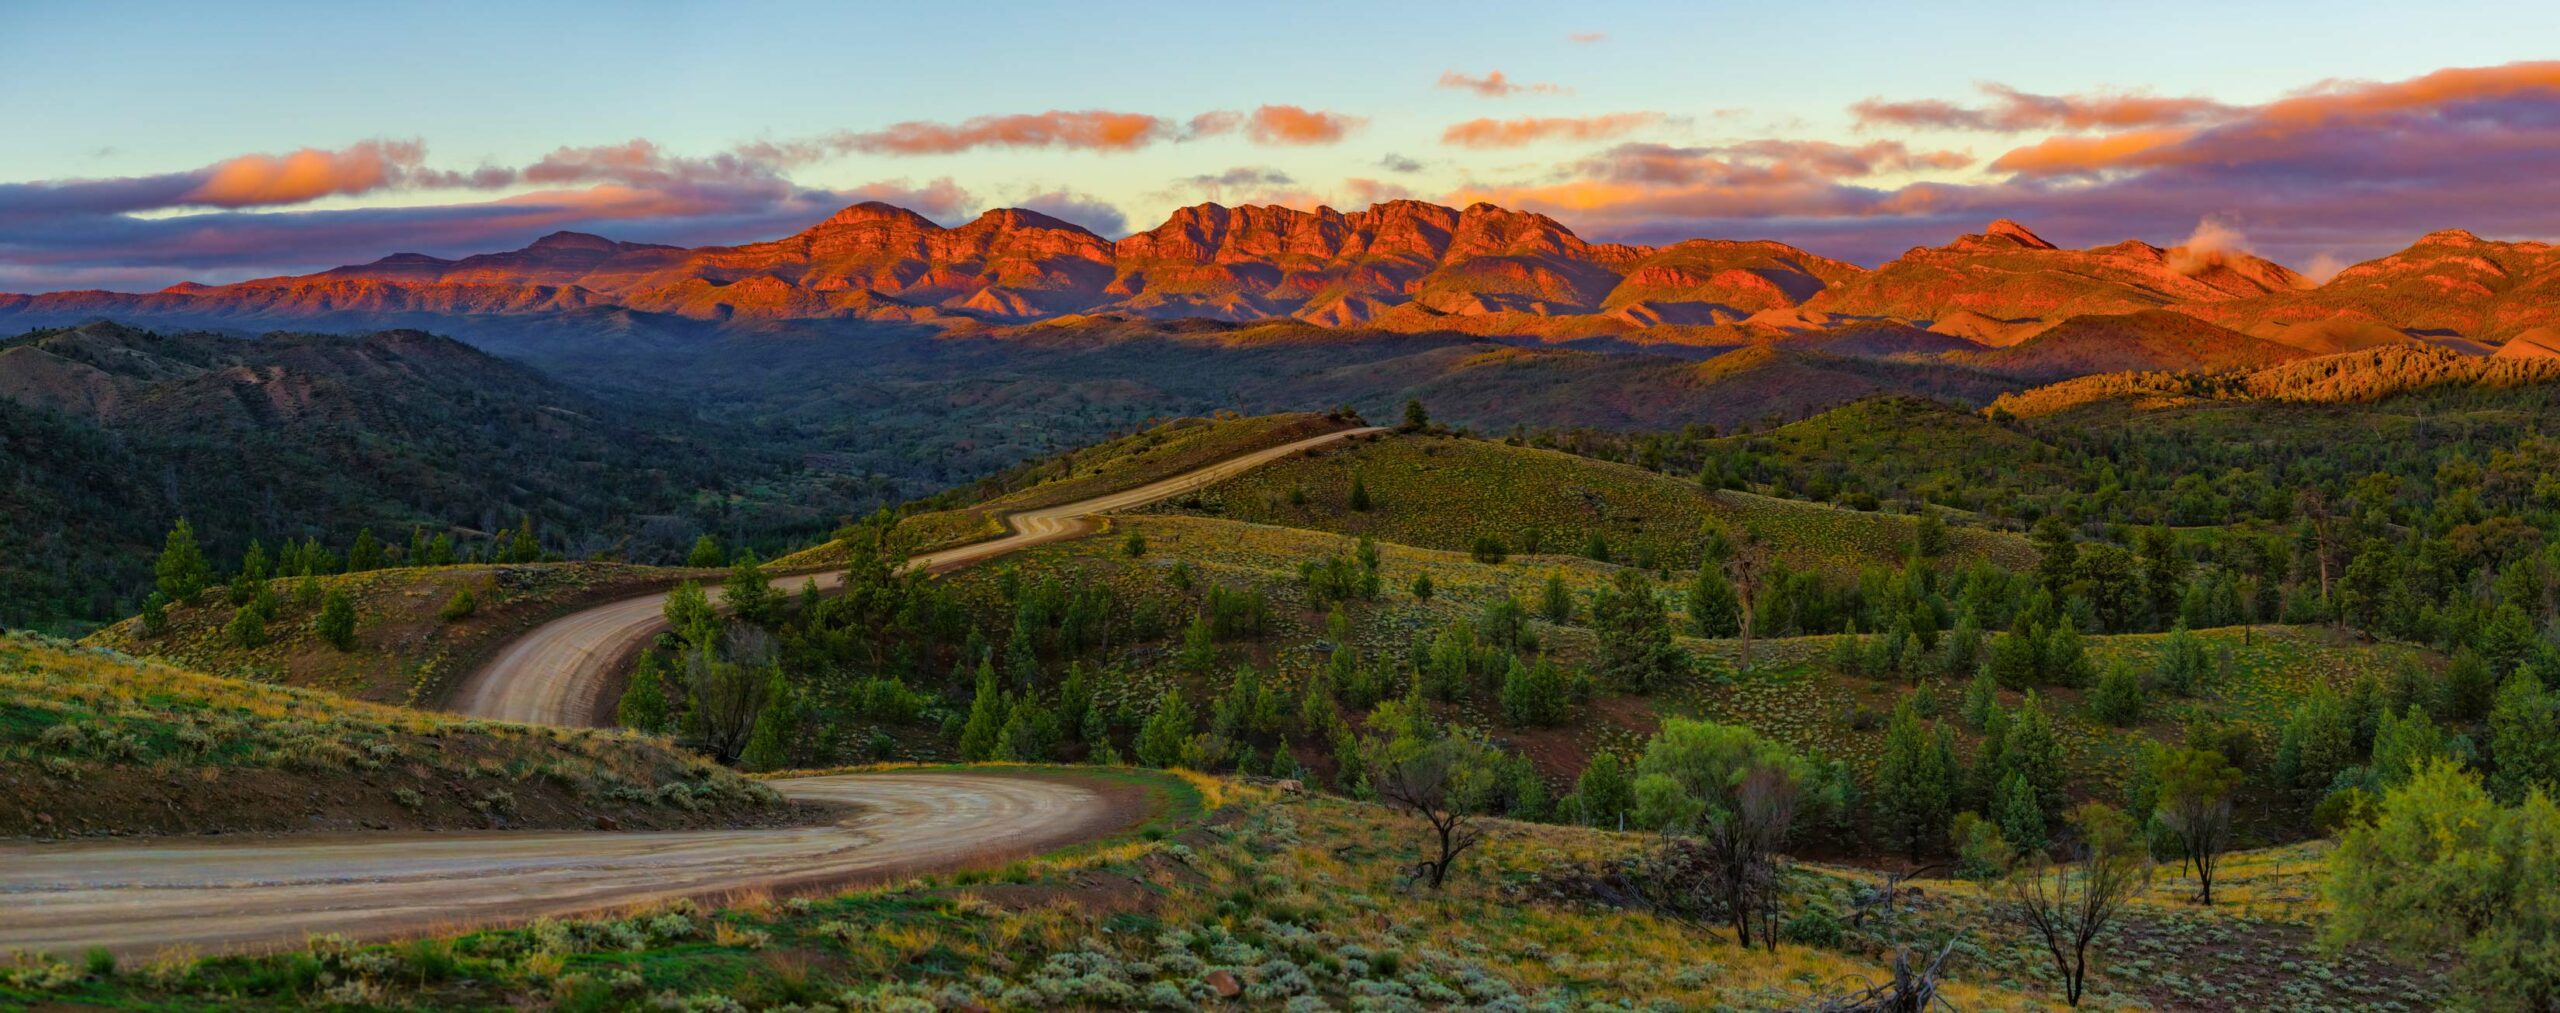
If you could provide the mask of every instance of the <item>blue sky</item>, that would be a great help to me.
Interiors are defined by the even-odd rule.
[[[2159,124],[2044,125],[2002,132],[1856,118],[1859,101],[1989,103],[1984,83],[2049,97],[2157,96],[2210,99],[2224,110],[2175,129],[2225,132],[2259,106],[2331,82],[2408,82],[2451,68],[2492,68],[2560,57],[2560,4],[1582,4],[477,4],[387,5],[17,4],[0,11],[0,96],[12,137],[0,150],[0,291],[87,282],[125,288],[323,266],[397,233],[393,213],[412,208],[442,224],[410,246],[446,253],[511,246],[566,221],[614,236],[732,242],[791,231],[783,223],[840,196],[916,193],[947,179],[935,218],[1027,201],[1113,235],[1200,199],[1337,205],[1399,193],[1434,200],[1481,196],[1536,207],[1592,235],[1654,241],[1699,233],[1782,238],[1866,262],[2012,206],[2061,242],[2176,241],[2201,218],[2222,216],[2291,258],[2366,256],[2441,224],[2549,238],[2549,221],[2483,214],[2475,198],[2416,202],[2405,220],[2359,210],[2344,233],[2322,192],[2354,181],[2358,159],[2193,185],[2183,207],[2155,185],[2140,207],[2054,213],[2055,187],[2110,187],[2090,204],[2128,202],[2120,164],[2036,175],[2027,194],[2000,156],[2056,135],[2102,136]],[[706,159],[750,145],[1052,111],[1138,113],[1180,123],[1204,113],[1278,105],[1336,116],[1344,129],[1317,143],[1261,143],[1242,129],[1113,149],[985,146],[918,155],[864,147],[751,167],[771,178],[759,197],[692,192],[684,202],[625,203],[610,213],[490,216],[469,206],[634,180],[590,170],[567,187],[520,181],[456,188],[406,181],[244,205],[125,200],[104,221],[71,184],[202,173],[244,156],[343,151],[368,141],[416,142],[392,158],[411,170],[521,169],[560,149],[602,149],[644,139],[660,159]],[[2503,86],[2476,105],[2389,125],[2400,142],[2552,127],[2558,94]],[[1479,148],[1443,141],[1450,126],[1479,118],[1581,120],[1640,116],[1641,127]],[[1634,145],[1679,152],[1715,193],[1627,183]],[[1808,170],[1799,150],[1744,149],[1770,140],[1864,150],[1857,171]],[[1494,73],[1554,90],[1495,97],[1434,84],[1444,73]],[[243,235],[156,257],[141,250],[190,217],[189,240],[223,229]],[[1760,199],[1771,173],[1831,175]],[[2309,197],[2287,222],[2285,178]],[[1201,183],[1242,169],[1247,185]],[[1966,187],[1952,202],[1928,186]]]

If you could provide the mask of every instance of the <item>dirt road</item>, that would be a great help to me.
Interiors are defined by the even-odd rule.
[[[803,778],[774,782],[788,797],[855,806],[840,824],[799,828],[655,833],[501,832],[300,835],[281,839],[132,842],[0,846],[0,953],[22,949],[75,957],[92,945],[140,957],[177,945],[209,953],[300,945],[309,933],[371,938],[755,889],[864,882],[1029,854],[1115,833],[1143,819],[1146,804],[1136,788],[1063,776],[900,772]]]
[[[456,689],[451,709],[469,715],[510,721],[578,726],[609,724],[607,692],[615,684],[616,670],[635,647],[664,628],[665,593],[630,598],[583,610],[540,626],[508,645]],[[1063,505],[1023,511],[1006,517],[1010,533],[1000,538],[914,557],[908,564],[939,572],[1093,530],[1092,516],[1167,499],[1316,446],[1381,429],[1372,427],[1331,433],[1234,457],[1204,468],[1128,490]],[[838,586],[841,572],[813,575],[822,591]],[[714,603],[719,601],[718,589],[709,590]]]

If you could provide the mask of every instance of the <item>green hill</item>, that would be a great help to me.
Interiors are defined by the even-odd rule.
[[[1584,555],[1597,534],[1615,560],[1676,570],[1694,568],[1711,524],[1758,533],[1790,565],[1853,573],[1863,565],[1899,566],[1909,553],[1913,518],[1728,492],[1709,493],[1696,483],[1624,465],[1553,451],[1457,437],[1397,434],[1355,440],[1253,471],[1163,506],[1161,510],[1357,535],[1426,548],[1471,552],[1480,538],[1498,539],[1509,552],[1527,555]],[[2013,535],[1960,528],[1953,530],[1952,554],[1959,559],[1981,558],[2013,567],[2032,558],[2027,543]],[[1369,495],[1369,510],[1353,510],[1350,495],[1355,478]]]
[[[786,806],[773,791],[665,743],[616,732],[495,724],[357,702],[321,693],[215,677],[109,652],[16,633],[0,642],[0,837],[146,833],[471,828],[589,828],[603,818],[633,829],[717,826],[782,816]]]

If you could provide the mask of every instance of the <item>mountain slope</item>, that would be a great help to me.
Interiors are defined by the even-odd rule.
[[[2058,319],[2085,314],[2120,314],[2178,304],[2209,302],[2295,289],[2301,280],[2288,269],[2245,254],[2196,251],[2183,247],[2161,248],[2133,241],[2087,250],[2061,249],[2014,221],[2003,219],[1945,246],[1913,249],[1896,260],[1805,300],[1808,311],[1928,322],[1963,312],[2003,320],[2022,318]]]
[[[2154,309],[2122,314],[2074,316],[2017,345],[1963,357],[1984,368],[2025,377],[2050,379],[2091,374],[2149,370],[2210,371],[2269,365],[2312,355],[2303,349],[2259,339],[2171,311]]]
[[[0,341],[0,500],[12,522],[0,529],[0,625],[129,614],[149,576],[148,561],[175,519],[190,518],[218,561],[234,561],[253,537],[275,550],[285,541],[316,537],[340,553],[361,529],[388,543],[406,543],[413,528],[451,535],[467,553],[481,538],[531,519],[548,548],[576,555],[615,550],[643,558],[671,557],[705,528],[804,537],[878,501],[863,489],[829,490],[798,455],[771,449],[772,442],[668,410],[604,400],[449,339],[410,331],[339,337],[279,334],[248,341],[208,334],[162,334],[97,324]]]

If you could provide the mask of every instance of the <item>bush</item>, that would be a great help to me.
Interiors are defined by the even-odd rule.
[[[2128,727],[2139,722],[2145,708],[2144,690],[2139,677],[2128,664],[2118,661],[2109,665],[2090,695],[2089,704],[2093,714],[2110,725]]]
[[[1845,927],[1827,904],[1814,903],[1790,918],[1781,928],[1781,936],[1784,941],[1808,946],[1835,947],[1840,945],[1845,937]]]
[[[1507,545],[1498,537],[1491,535],[1483,535],[1474,540],[1471,556],[1478,562],[1488,564],[1500,564],[1506,560],[1509,550]]]
[[[477,598],[469,588],[457,590],[446,602],[439,611],[440,618],[447,622],[456,622],[471,616],[477,611]]]

